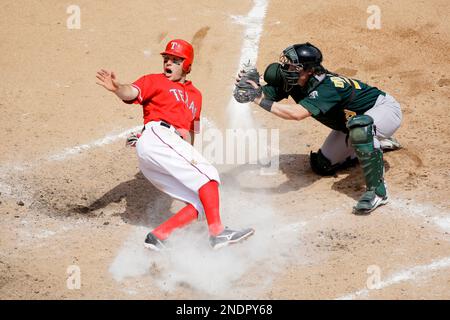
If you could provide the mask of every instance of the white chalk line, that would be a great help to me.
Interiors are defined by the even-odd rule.
[[[100,147],[111,144],[121,139],[123,139],[133,132],[142,130],[142,124],[141,126],[137,126],[133,128],[129,129],[118,134],[110,134],[100,139],[91,142],[86,144],[82,144],[77,146],[65,149],[61,152],[49,156],[44,160],[51,161],[61,161],[73,156],[80,154],[93,148]]]
[[[247,16],[241,16],[231,15],[232,22],[245,26],[244,37],[243,43],[241,49],[241,53],[237,74],[240,68],[246,63],[250,61],[251,63],[256,65],[259,47],[260,38],[263,28],[263,24],[268,4],[268,0],[254,0],[254,5]],[[230,120],[228,124],[231,128],[253,128],[254,126],[249,104],[243,104],[239,103],[232,97],[230,97],[227,108]],[[229,88],[231,89],[234,85]]]
[[[239,64],[241,65],[249,61],[256,62],[259,48],[259,44],[260,38],[263,28],[263,24],[268,4],[268,0],[254,0],[254,5],[250,11],[247,16],[238,16],[232,15],[231,18],[234,22],[245,26],[246,28],[244,32],[244,41],[241,50],[241,54]]]
[[[376,289],[362,289],[350,294],[345,295],[336,299],[337,300],[351,300],[360,297],[366,297],[370,294],[368,293],[378,290],[397,284],[401,282],[414,280],[422,276],[426,276],[427,274],[441,270],[450,267],[450,257],[446,257],[438,260],[435,260],[429,264],[416,266],[393,274],[386,281],[382,281],[378,284]]]
[[[16,162],[11,164],[7,164],[0,166],[0,176],[7,177],[14,173],[20,172],[22,173],[35,168],[43,164],[50,162],[60,162],[82,154],[92,149],[103,147],[114,143],[121,139],[125,139],[131,132],[140,132],[143,126],[139,125],[119,133],[112,133],[108,134],[102,138],[83,144],[67,148],[59,152],[46,156],[44,156],[35,160],[21,163]],[[17,184],[11,184],[5,179],[0,182],[0,193],[5,195],[12,196],[19,194],[27,199],[32,196]],[[211,128],[217,128],[216,124],[212,120],[202,117],[201,120],[202,127]]]
[[[414,217],[433,222],[436,225],[442,229],[450,232],[450,209],[440,206],[415,202],[415,201],[406,199],[396,198],[390,204],[391,207],[401,210],[402,212]]]
[[[22,162],[22,163],[15,162],[11,164],[5,164],[0,166],[0,176],[4,177],[3,181],[0,181],[0,193],[12,197],[19,195],[25,199],[30,200],[32,192],[23,188],[21,184],[14,182],[13,175],[19,173],[24,175],[27,171],[32,170],[46,163],[53,162],[61,162],[75,156],[79,155],[92,149],[105,146],[113,143],[121,139],[123,139],[132,132],[141,130],[143,126],[137,126],[135,127],[116,134],[110,133],[104,137],[85,144],[78,145],[73,147],[67,148],[60,152],[39,158],[33,161]],[[30,185],[26,188],[30,189]]]
[[[44,163],[49,162],[62,161],[75,156],[79,155],[92,149],[105,146],[113,143],[121,139],[123,139],[132,132],[136,131],[140,131],[142,129],[142,125],[124,131],[117,134],[109,134],[104,137],[85,144],[78,145],[73,147],[66,148],[60,152],[39,158],[33,161],[21,163],[16,163],[9,165],[8,164],[0,166],[0,172],[6,172],[23,171],[31,169]]]
[[[429,220],[444,231],[450,231],[450,213],[447,209],[433,205],[416,203],[415,201],[405,199],[397,198],[392,200],[389,205],[394,208],[401,210],[402,214],[408,214],[424,220]],[[412,281],[416,279],[433,273],[434,272],[450,267],[450,257],[446,257],[441,259],[432,261],[430,264],[415,266],[391,275],[388,279],[379,283],[376,290],[379,290],[406,281]],[[361,297],[366,297],[374,290],[362,289],[338,298],[336,300],[349,300]]]
[[[40,158],[32,162],[19,164],[15,163],[12,165],[3,165],[0,172],[15,171],[22,171],[29,169],[46,162],[58,161],[62,161],[67,159],[81,154],[95,148],[103,147],[107,145],[112,144],[121,139],[125,139],[130,133],[135,132],[140,132],[143,126],[141,124],[140,126],[136,126],[119,133],[114,133],[108,134],[102,138],[92,141],[88,143],[79,145],[72,147],[66,148],[58,153],[52,154],[48,156]],[[207,119],[206,117],[202,117],[202,122],[203,126],[210,128],[215,128],[216,127],[215,123],[211,120]],[[6,189],[7,187],[6,185],[2,186]]]

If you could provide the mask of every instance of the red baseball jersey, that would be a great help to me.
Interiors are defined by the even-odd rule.
[[[198,133],[202,101],[202,97],[200,91],[194,87],[191,81],[185,81],[185,83],[171,81],[162,74],[151,74],[143,76],[131,84],[139,91],[137,98],[131,101],[123,101],[126,103],[131,103],[143,105],[143,111],[144,125],[150,121],[164,121],[169,123],[177,129],[184,129],[189,131],[193,131]]]

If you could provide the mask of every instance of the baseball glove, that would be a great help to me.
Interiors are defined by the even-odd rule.
[[[262,89],[259,81],[260,77],[259,73],[255,67],[250,65],[251,64],[246,64],[241,72],[241,76],[240,80],[236,83],[235,88],[233,92],[233,95],[236,101],[240,103],[246,103],[254,101],[257,97],[261,97],[262,93]],[[251,84],[246,81],[251,80],[257,85],[257,89]]]
[[[126,146],[129,147],[135,147],[137,142],[141,135],[141,133],[131,132],[127,137],[126,142]]]

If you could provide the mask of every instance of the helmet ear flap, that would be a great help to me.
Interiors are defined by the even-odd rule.
[[[191,64],[186,61],[186,59],[185,59],[182,64],[182,70],[187,73],[190,73],[191,69]]]

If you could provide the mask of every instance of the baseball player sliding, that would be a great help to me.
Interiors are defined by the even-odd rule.
[[[253,102],[275,115],[287,120],[301,120],[311,116],[332,130],[319,150],[310,154],[310,164],[313,171],[320,175],[332,175],[338,170],[354,164],[359,160],[365,177],[366,190],[354,207],[354,214],[366,214],[389,201],[384,175],[383,150],[393,150],[401,147],[392,136],[400,126],[402,119],[402,114],[399,103],[389,94],[360,81],[330,72],[322,66],[322,52],[310,42],[288,46],[281,54],[279,63],[270,64],[265,70],[264,77],[267,84],[261,87],[259,83],[259,75],[255,69],[239,73],[234,94],[238,102]],[[280,102],[290,96],[298,103],[293,105]]]
[[[198,133],[202,100],[201,92],[186,78],[190,72],[194,57],[194,51],[191,44],[181,39],[177,39],[169,42],[161,54],[163,59],[163,72],[158,74],[150,74],[142,76],[132,84],[121,84],[114,73],[103,69],[97,72],[97,84],[114,93],[126,103],[143,105],[144,130],[140,136],[130,140],[130,145],[135,143],[140,169],[145,177],[159,189],[171,196],[184,202],[186,206],[148,234],[145,240],[145,247],[158,251],[165,247],[164,242],[176,228],[181,228],[196,219],[200,220],[206,216],[210,236],[209,241],[214,250],[247,238],[253,234],[254,230],[250,228],[236,231],[223,226],[219,211],[219,175],[216,169],[193,148],[194,133]]]

